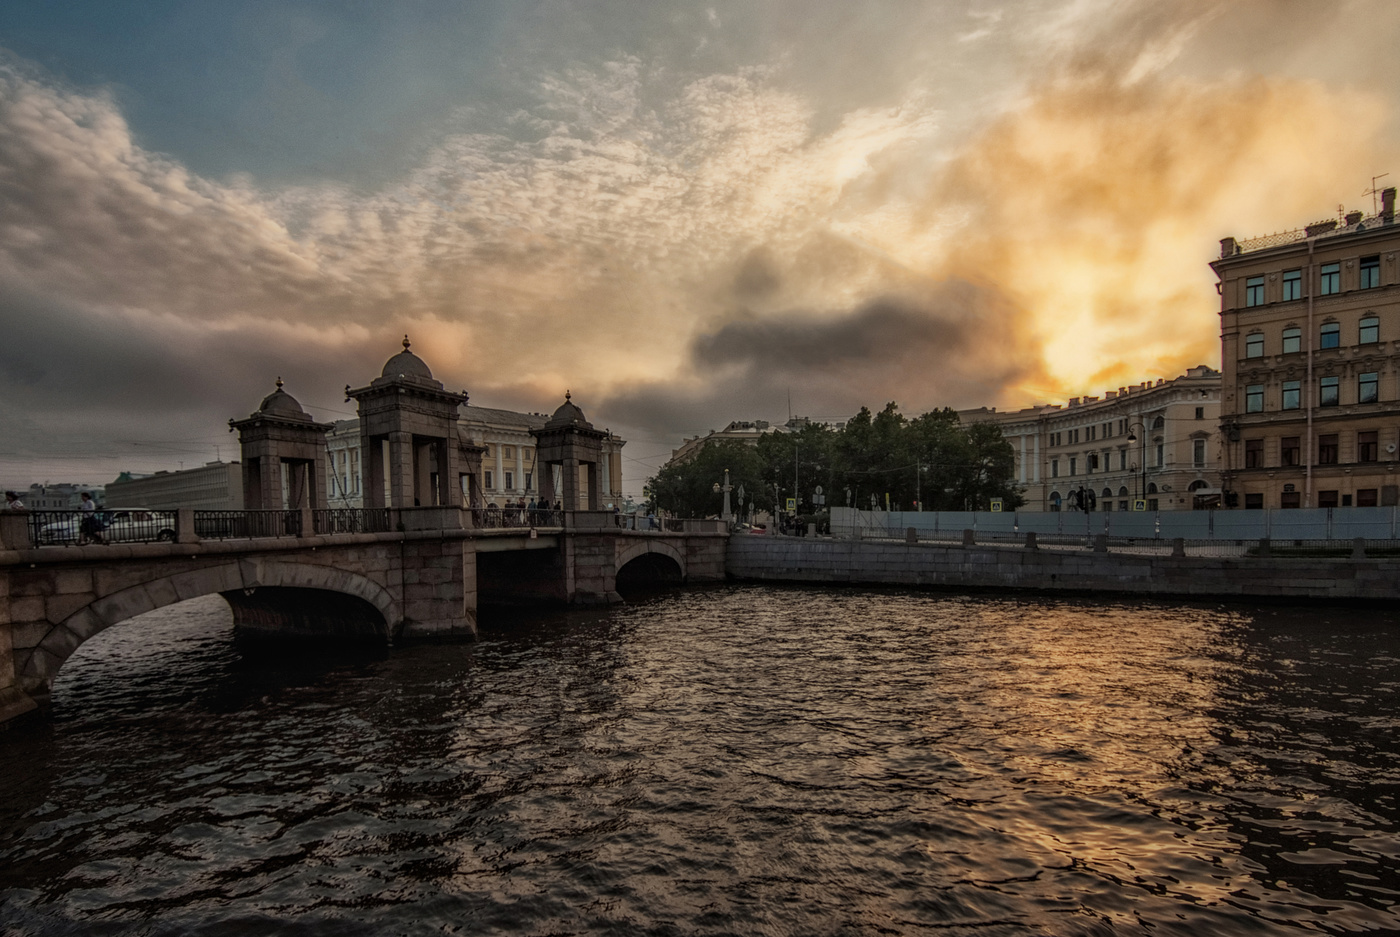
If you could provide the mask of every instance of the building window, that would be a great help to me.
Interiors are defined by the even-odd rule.
[[[1300,464],[1300,437],[1282,437],[1280,441],[1280,454],[1283,466],[1296,466]]]
[[[1245,459],[1244,468],[1259,468],[1263,467],[1263,439],[1252,439],[1245,441],[1244,457]]]
[[[1060,463],[1058,459],[1051,459],[1051,477],[1059,477],[1060,472],[1059,471]]]
[[[1280,507],[1284,509],[1296,509],[1301,507],[1301,498],[1300,493],[1296,491],[1290,492],[1285,491],[1281,494]]]
[[[504,489],[509,490],[513,489],[513,473],[510,471],[504,471]]]
[[[1099,468],[1098,455],[1096,454],[1089,454],[1086,458],[1086,473],[1091,473]]]
[[[1358,403],[1372,403],[1378,400],[1378,372],[1369,372],[1358,375]]]
[[[1320,295],[1333,295],[1340,292],[1340,263],[1332,263],[1322,265],[1320,273]]]
[[[1285,328],[1282,334],[1282,352],[1285,354],[1300,352],[1301,348],[1301,330],[1296,327]]]
[[[1282,385],[1282,409],[1287,410],[1300,409],[1300,395],[1301,381],[1285,381]]]
[[[1301,298],[1301,269],[1296,269],[1283,272],[1283,286],[1282,301],[1297,300]]]
[[[1373,316],[1369,316],[1362,319],[1359,324],[1358,344],[1370,344],[1379,342],[1379,319]]]
[[[1337,406],[1339,402],[1339,377],[1321,377],[1319,384],[1320,388],[1319,401],[1319,406],[1324,407]]]
[[[1195,419],[1200,420],[1204,420],[1204,407],[1195,407]]]
[[[1334,508],[1339,506],[1338,490],[1318,490],[1318,508]]]
[[[524,476],[525,480],[525,489],[528,491],[533,489],[533,472],[526,472]]]
[[[1160,442],[1156,444],[1156,466],[1160,468],[1164,466],[1164,444]]]
[[[1069,475],[1072,476],[1076,475],[1077,461],[1075,457],[1069,457]]]
[[[1380,260],[1379,255],[1367,257],[1362,257],[1360,261],[1360,276],[1359,289],[1366,289],[1380,287]]]
[[[489,490],[494,488],[493,481],[493,474],[492,470],[486,470],[483,472],[484,482],[484,488]]]
[[[1340,328],[1339,323],[1332,322],[1322,324],[1320,335],[1320,348],[1325,349],[1339,347],[1340,341]]]
[[[1378,505],[1377,495],[1379,489],[1358,489],[1356,492],[1356,506],[1361,507],[1372,507]]]
[[[1198,468],[1205,466],[1206,452],[1206,440],[1202,439],[1195,439],[1193,442],[1193,465]]]
[[[1245,350],[1245,358],[1256,358],[1264,356],[1264,337],[1262,333],[1252,333],[1246,337]]]
[[[1158,415],[1153,422],[1153,430],[1163,430],[1165,425],[1164,417]]]
[[[1318,464],[1325,465],[1337,464],[1338,458],[1338,434],[1324,434],[1318,436]]]
[[[1249,307],[1259,306],[1264,304],[1264,276],[1247,277],[1246,284],[1246,306]]]
[[[1246,386],[1246,412],[1263,412],[1263,384],[1256,384]]]
[[[1263,493],[1245,493],[1245,509],[1263,509]]]
[[[1119,470],[1126,470],[1128,466],[1127,449],[1119,449]]]
[[[1357,433],[1357,462],[1376,462],[1378,458],[1378,431],[1362,431]]]

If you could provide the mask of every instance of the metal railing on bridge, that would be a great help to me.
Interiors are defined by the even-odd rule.
[[[313,528],[316,535],[350,534],[387,532],[394,529],[390,508],[334,508],[312,510]]]
[[[230,539],[298,537],[302,535],[302,512],[294,510],[235,511],[228,510],[195,510],[193,514],[194,534],[201,539]]]
[[[176,511],[121,508],[117,509],[101,509],[88,512],[72,510],[40,510],[27,512],[30,543],[33,547],[81,544],[167,542],[176,540]]]
[[[375,508],[337,508],[306,510],[191,510],[101,509],[94,512],[66,511],[25,511],[29,545],[35,547],[110,543],[191,542],[202,540],[260,539],[383,533],[400,531],[529,529],[595,531],[614,529],[659,534],[715,533],[728,527],[720,520],[646,516],[600,511],[565,511],[548,509],[431,507],[407,509]]]
[[[565,512],[546,509],[483,507],[470,509],[471,527],[482,529],[531,528],[559,528],[563,526]]]

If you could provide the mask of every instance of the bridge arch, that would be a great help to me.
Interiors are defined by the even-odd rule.
[[[245,560],[159,577],[102,595],[55,623],[32,650],[20,669],[20,681],[31,696],[46,696],[61,666],[88,639],[116,624],[149,611],[205,595],[256,591],[262,588],[317,590],[352,596],[372,605],[383,619],[383,637],[387,641],[404,623],[400,606],[384,588],[364,576],[344,570],[304,563],[252,562]]]
[[[620,572],[626,565],[639,557],[649,553],[665,555],[674,561],[684,580],[687,572],[685,557],[681,552],[671,545],[663,541],[642,541],[620,551],[615,562],[615,569]]]
[[[663,541],[646,540],[629,546],[618,553],[616,558],[614,579],[620,589],[625,585],[653,585],[659,583],[684,583],[687,579],[687,566],[684,555],[674,547]]]

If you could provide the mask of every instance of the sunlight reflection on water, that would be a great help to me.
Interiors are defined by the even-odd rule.
[[[934,593],[741,586],[684,591],[613,611],[535,614],[491,623],[477,645],[405,647],[381,654],[246,656],[230,641],[230,616],[217,598],[186,603],[120,625],[81,648],[58,679],[53,720],[0,735],[5,761],[0,919],[13,933],[289,933],[332,928],[338,933],[837,933],[851,931],[1048,934],[1336,931],[1399,927],[1396,706],[1400,651],[1393,620],[1383,614],[958,596]]]

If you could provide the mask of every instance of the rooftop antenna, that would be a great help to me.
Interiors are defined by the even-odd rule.
[[[1377,197],[1382,190],[1377,185],[1378,180],[1389,175],[1388,173],[1384,173],[1371,178],[1372,185],[1369,190],[1363,191],[1363,195],[1368,194],[1372,195],[1373,201],[1373,214],[1379,213],[1379,207]]]

